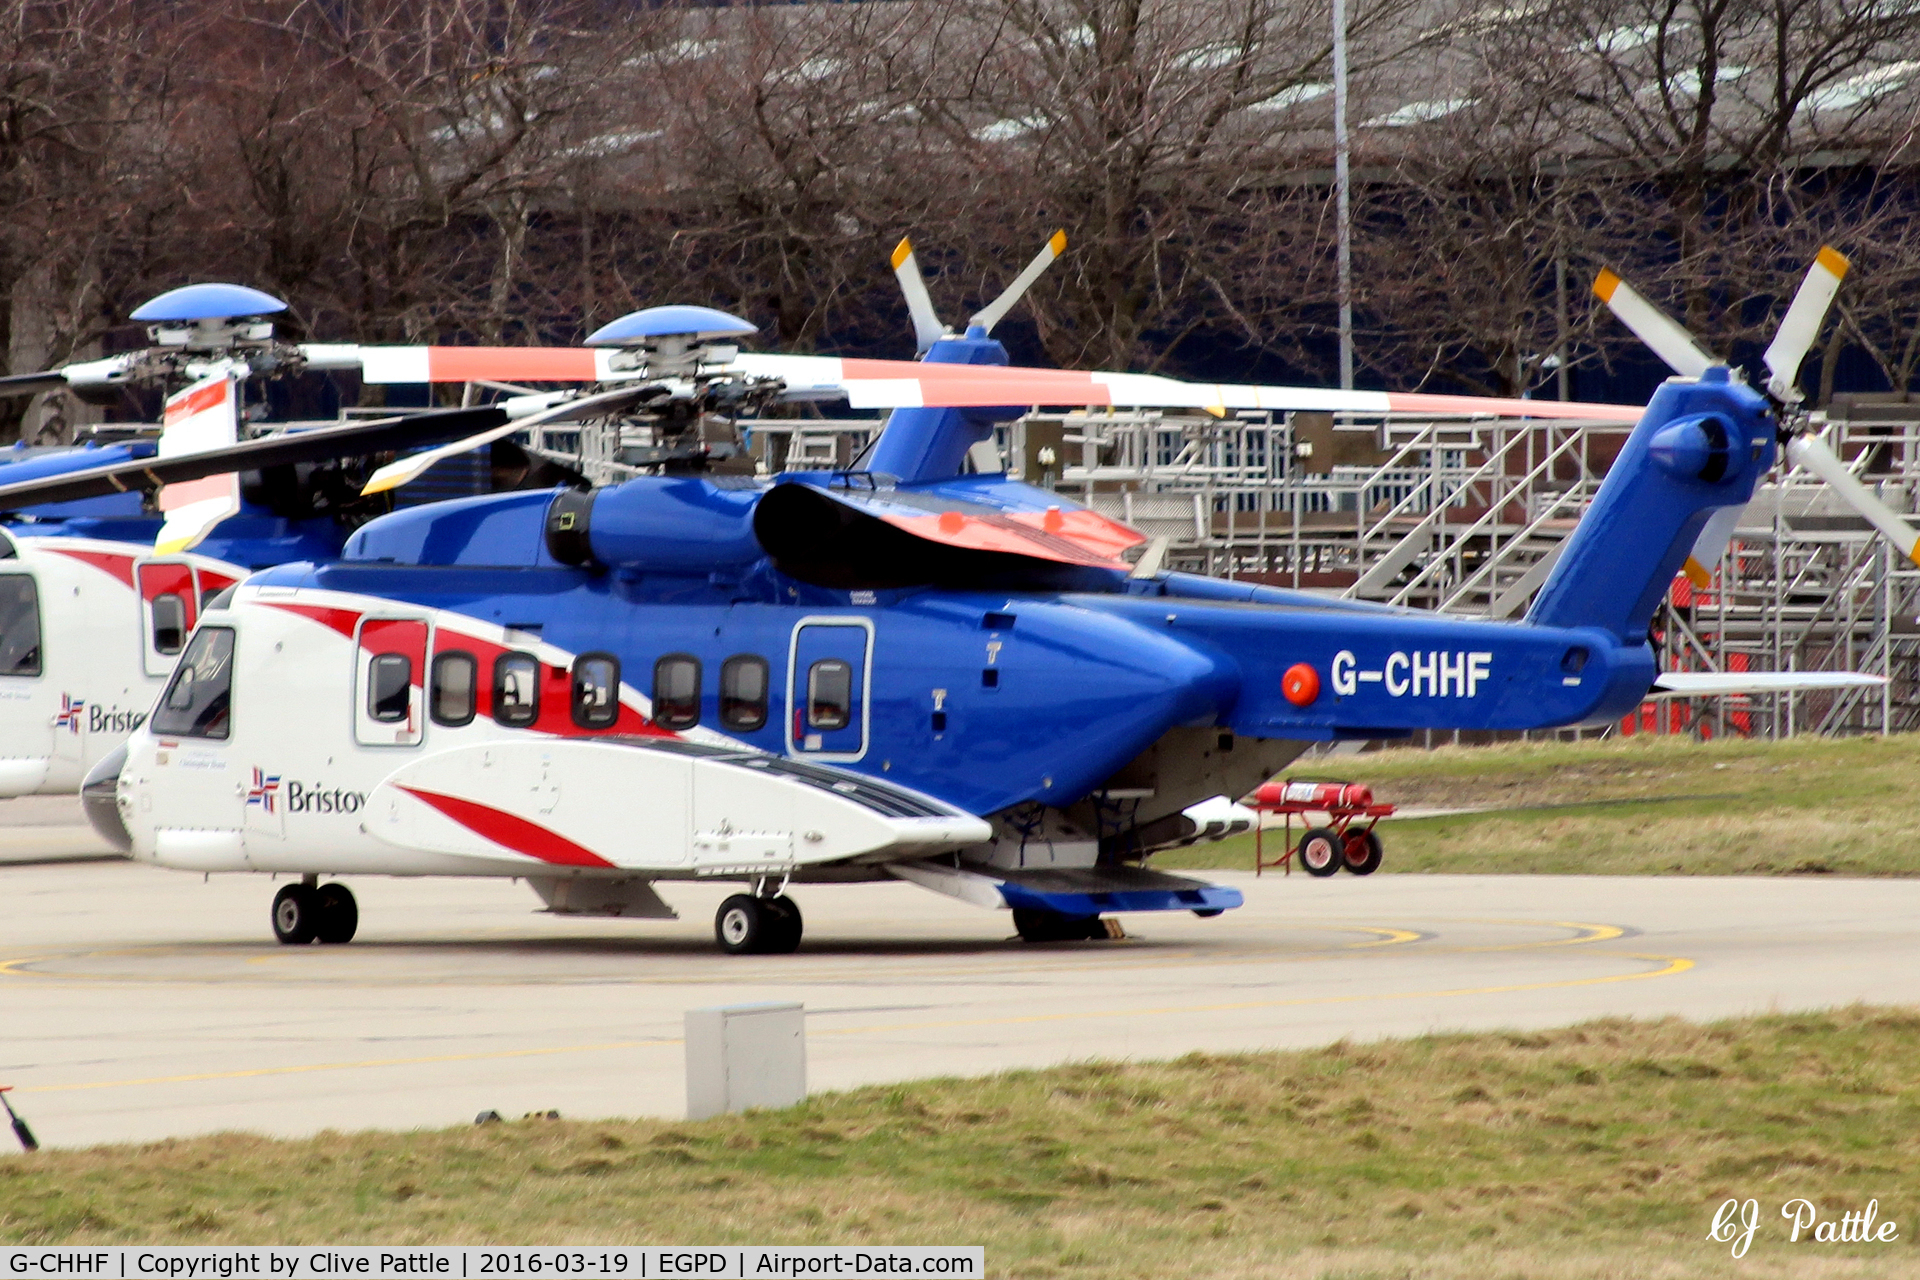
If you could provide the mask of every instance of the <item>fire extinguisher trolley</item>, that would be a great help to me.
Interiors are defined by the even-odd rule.
[[[1284,849],[1273,861],[1265,860],[1262,835],[1264,823],[1256,823],[1256,876],[1269,867],[1282,867],[1288,875],[1295,855],[1308,873],[1320,877],[1335,875],[1342,867],[1357,875],[1371,874],[1382,862],[1382,843],[1374,829],[1379,819],[1395,812],[1395,805],[1375,802],[1368,786],[1352,783],[1288,780],[1266,783],[1255,791],[1247,804],[1259,814],[1283,814]],[[1303,831],[1296,845],[1292,838],[1292,820],[1296,815],[1302,819]],[[1326,825],[1312,825],[1312,815],[1326,814]]]

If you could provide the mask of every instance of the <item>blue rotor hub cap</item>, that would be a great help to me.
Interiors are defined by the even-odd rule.
[[[177,288],[151,299],[131,314],[131,320],[152,323],[189,322],[213,319],[231,319],[267,315],[287,310],[286,303],[264,292],[244,286],[221,283],[204,283]]]
[[[702,339],[747,335],[757,331],[757,326],[739,317],[712,308],[690,305],[667,305],[643,309],[618,318],[597,330],[587,340],[588,345],[621,345],[674,336]]]

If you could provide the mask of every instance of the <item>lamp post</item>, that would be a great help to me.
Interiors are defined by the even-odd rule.
[[[1332,40],[1337,248],[1337,290],[1339,314],[1339,364],[1341,389],[1350,391],[1354,385],[1354,360],[1352,318],[1350,189],[1349,143],[1347,129],[1347,29],[1346,0],[1332,0]]]

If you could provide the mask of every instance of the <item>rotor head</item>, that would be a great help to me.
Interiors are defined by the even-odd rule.
[[[738,356],[738,343],[725,341],[756,332],[758,327],[741,318],[712,308],[693,305],[663,305],[632,312],[605,325],[588,337],[587,345],[616,347],[632,353],[636,368],[642,363],[651,371],[662,375],[691,374],[702,364],[728,364]]]
[[[272,341],[273,325],[267,317],[286,310],[288,304],[268,294],[245,286],[220,283],[203,283],[175,289],[153,298],[134,311],[129,318],[147,324],[149,337],[154,345],[198,352],[220,352],[239,344],[259,344]]]

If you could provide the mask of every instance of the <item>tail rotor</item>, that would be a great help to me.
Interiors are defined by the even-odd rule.
[[[941,323],[930,297],[910,239],[904,236],[892,253],[892,266],[905,298],[914,327],[917,356],[924,356],[941,338],[959,336]],[[987,336],[1066,248],[1066,233],[1062,229],[1054,231],[1042,249],[995,299],[969,318],[967,336]]]
[[[1905,557],[1920,564],[1920,536],[1904,518],[1865,487],[1814,428],[1798,383],[1799,369],[1821,333],[1834,298],[1849,269],[1849,260],[1833,247],[1823,245],[1805,275],[1762,358],[1767,375],[1763,390],[1774,405],[1780,438],[1789,462],[1815,475],[1897,546]],[[1726,363],[1709,355],[1687,331],[1609,270],[1602,270],[1593,289],[1614,315],[1682,377],[1697,378],[1709,368]],[[1738,522],[1740,507],[1719,512],[1701,534],[1683,570],[1698,587],[1711,582],[1711,568],[1724,553]]]

